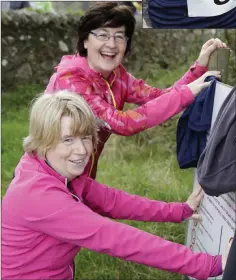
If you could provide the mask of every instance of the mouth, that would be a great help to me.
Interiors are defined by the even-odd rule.
[[[74,164],[78,164],[77,165],[85,162],[85,157],[84,159],[72,160],[68,160]]]
[[[100,53],[103,58],[107,60],[111,60],[115,58],[117,54],[118,53],[112,52],[102,52]]]

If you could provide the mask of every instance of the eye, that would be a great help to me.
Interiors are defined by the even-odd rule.
[[[80,139],[85,140],[92,140],[92,135],[86,135],[88,136],[84,136]]]
[[[64,141],[65,143],[69,143],[73,142],[73,138],[65,138]]]
[[[105,33],[102,33],[97,35],[98,39],[105,40],[107,40],[109,37],[109,35]]]
[[[116,40],[121,41],[126,41],[126,37],[123,35],[116,35],[115,38]]]

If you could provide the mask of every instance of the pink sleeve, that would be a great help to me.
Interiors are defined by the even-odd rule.
[[[97,117],[105,121],[111,128],[112,132],[127,136],[135,134],[144,130],[158,125],[169,119],[180,112],[194,101],[194,97],[190,89],[186,86],[182,86],[178,88],[174,88],[168,93],[150,101],[143,105],[135,109],[131,110],[123,111],[115,109],[112,105],[109,104],[98,94],[93,93],[90,87],[85,82],[80,79],[76,80],[75,74],[71,78],[61,79],[58,81],[60,89],[66,89],[74,91],[83,96],[90,106]]]
[[[219,256],[215,256],[213,260],[212,267],[210,274],[211,275],[213,276],[211,277],[215,277],[222,274],[223,273],[222,264],[222,257],[220,254]]]
[[[193,215],[193,211],[187,203],[183,203],[184,205],[183,214],[182,219],[184,220],[192,216]]]
[[[73,184],[73,188],[75,192],[78,196],[82,196],[84,203],[95,212],[107,217],[118,219],[125,219],[141,221],[164,222],[181,222],[183,219],[183,211],[185,207],[185,203],[173,203],[175,202],[168,203],[161,201],[151,200],[147,198],[141,197],[136,195],[132,195],[120,190],[105,186],[91,179],[84,176],[85,177],[74,180]],[[80,193],[81,189],[81,184],[85,186],[83,192],[84,193]]]
[[[181,87],[182,85],[186,85],[190,83],[201,76],[207,71],[207,67],[200,66],[196,61],[189,69],[181,79],[176,82],[173,86],[163,90],[156,88],[154,88],[146,84],[145,84],[144,80],[140,79],[137,79],[130,74],[128,72],[128,89],[130,89],[127,95],[127,100],[125,100],[129,103],[132,103],[140,105],[145,103],[156,98],[161,95],[171,91],[176,87]]]
[[[177,86],[186,85],[192,82],[203,75],[204,73],[208,71],[208,68],[203,66],[199,65],[197,61],[189,68],[189,69],[182,78],[175,83],[174,86]]]
[[[24,226],[33,230],[42,232],[57,239],[98,252],[107,254],[111,256],[157,268],[191,276],[200,279],[205,280],[209,277],[214,258],[208,254],[202,253],[193,253],[190,249],[185,246],[165,240],[159,237],[122,223],[116,222],[101,216],[90,209],[80,201],[76,201],[68,194],[54,186],[48,186],[49,196],[46,189],[41,194],[41,196],[37,195],[37,199],[26,200],[29,207],[22,207],[22,213],[21,214],[24,218]]]

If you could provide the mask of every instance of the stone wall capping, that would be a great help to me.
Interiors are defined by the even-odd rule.
[[[2,57],[1,65],[4,70],[2,73],[2,89],[6,89],[14,87],[22,83],[36,83],[45,86],[58,63],[63,55],[76,53],[77,33],[77,26],[80,16],[76,14],[41,13],[25,9],[17,11],[12,10],[1,13]],[[131,54],[124,58],[124,66],[132,73],[136,76],[146,79],[158,79],[158,70],[170,71],[180,65],[186,64],[186,69],[199,54],[200,48],[205,41],[210,38],[217,35],[222,39],[227,39],[227,43],[232,50],[229,67],[229,77],[228,82],[232,84],[236,82],[234,73],[236,72],[235,59],[235,30],[163,30],[141,29],[141,22],[143,21],[138,20],[132,43],[132,49]]]

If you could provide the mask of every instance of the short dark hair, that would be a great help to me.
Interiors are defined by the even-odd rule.
[[[110,27],[117,28],[115,27],[125,26],[125,34],[128,38],[126,50],[125,55],[130,52],[131,46],[132,36],[134,32],[136,21],[131,9],[125,5],[123,5],[118,2],[100,2],[89,8],[88,10],[80,19],[77,32],[78,32],[78,36],[77,49],[80,55],[86,57],[87,55],[87,51],[84,47],[84,41],[87,40],[90,31],[102,27]]]

